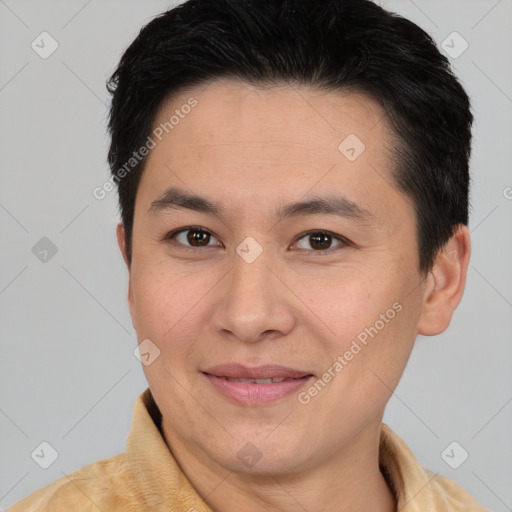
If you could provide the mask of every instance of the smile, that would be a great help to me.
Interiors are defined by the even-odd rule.
[[[315,377],[311,374],[296,378],[286,377],[252,378],[237,378],[213,375],[208,373],[203,373],[218,394],[239,405],[252,406],[261,406],[266,405],[296,394]]]

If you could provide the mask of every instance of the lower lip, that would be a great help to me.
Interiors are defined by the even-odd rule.
[[[302,378],[286,380],[279,382],[265,384],[233,382],[224,378],[208,374],[204,374],[208,379],[219,392],[238,403],[246,405],[264,405],[275,401],[298,391],[310,381],[314,377],[310,375]]]

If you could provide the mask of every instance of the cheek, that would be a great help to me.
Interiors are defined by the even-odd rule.
[[[318,327],[325,331],[325,339],[334,339],[333,343],[343,345],[348,340],[357,335],[368,323],[374,317],[380,312],[381,304],[386,300],[376,287],[368,276],[360,271],[345,268],[341,271],[322,277],[311,278],[297,280],[293,285],[294,290],[301,300],[307,307],[304,311]]]
[[[368,318],[366,325],[359,331],[351,345],[349,352],[360,350],[358,355],[353,358],[359,362],[354,367],[355,379],[360,385],[362,393],[368,397],[373,397],[384,404],[390,397],[399,382],[411,353],[416,336],[416,322],[417,314],[416,309],[413,305],[406,301],[406,297],[398,295],[389,297],[381,303],[378,311],[372,310],[372,316]]]
[[[199,309],[195,307],[204,291],[203,285],[193,278],[182,274],[180,275],[154,264],[147,264],[144,271],[138,272],[136,267],[133,271],[132,283],[134,312],[138,328],[138,336],[153,338],[161,343],[169,339],[179,337],[185,333],[189,335],[194,332],[194,325],[199,324],[195,318]]]
[[[357,279],[346,281],[340,286],[332,287],[322,296],[312,297],[312,301],[319,305],[317,310],[324,324],[331,330],[329,352],[334,363],[338,356],[343,355],[351,372],[368,379],[369,370],[375,369],[375,373],[383,372],[392,385],[405,366],[417,334],[415,330],[418,314],[417,308],[412,297],[405,290],[407,282],[397,274],[393,280],[388,274],[385,279],[378,279],[376,275],[372,280]]]

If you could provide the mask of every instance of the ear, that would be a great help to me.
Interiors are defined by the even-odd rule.
[[[133,315],[134,308],[133,307],[133,294],[131,280],[131,263],[128,258],[126,248],[126,235],[124,227],[122,223],[118,223],[116,229],[116,233],[118,245],[124,260],[127,266],[129,274],[128,293],[127,299],[132,319],[132,323],[135,329],[135,324],[133,320],[134,316]]]
[[[126,236],[124,227],[122,223],[118,223],[116,230],[117,242],[124,260],[128,268],[129,271],[130,269],[130,263],[127,256],[126,245]]]
[[[464,291],[471,250],[470,235],[467,226],[459,225],[455,233],[438,253],[435,260],[434,265],[427,278],[423,302],[423,308],[418,325],[418,333],[427,336],[440,334],[449,326],[454,311],[460,302]]]

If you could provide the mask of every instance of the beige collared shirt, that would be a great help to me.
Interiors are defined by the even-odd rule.
[[[170,511],[175,512],[211,512],[178,465],[159,430],[161,415],[148,388],[139,397],[134,407],[133,422],[124,453],[92,463],[32,494],[16,504],[8,512],[114,512]],[[454,482],[423,469],[405,443],[386,425],[382,423],[380,447],[380,467],[395,493],[398,512],[490,512],[475,501],[470,495]]]

